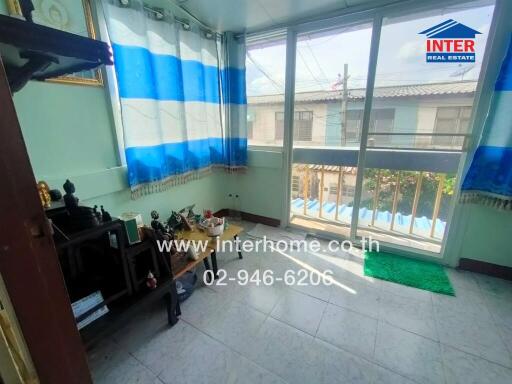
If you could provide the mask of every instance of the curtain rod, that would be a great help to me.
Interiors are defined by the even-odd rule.
[[[216,33],[220,33],[211,27],[200,20],[193,14],[181,5],[177,4],[173,0],[169,0],[169,1],[173,6],[178,8],[183,12],[195,22],[205,29],[209,30]]]
[[[159,8],[152,8],[144,4],[143,8],[147,11],[152,13],[156,16],[157,20],[163,20],[165,15],[164,14],[163,9]],[[222,35],[208,27],[204,24],[195,20],[197,20],[195,17],[193,21],[197,23],[206,34],[211,34],[212,36],[221,37]],[[174,17],[174,20],[183,26],[185,30],[190,30],[190,23],[188,20],[184,20]]]

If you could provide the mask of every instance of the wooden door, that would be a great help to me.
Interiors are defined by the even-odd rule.
[[[39,198],[33,173],[15,110],[2,62],[0,61],[0,272],[4,280],[40,381],[45,384],[84,384],[92,382],[80,336],[77,330],[52,237]],[[45,126],[39,126],[42,130],[52,128]],[[58,113],[51,110],[47,113]]]

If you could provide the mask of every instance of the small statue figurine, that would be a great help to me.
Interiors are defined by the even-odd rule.
[[[104,210],[104,206],[102,204],[100,208],[101,210],[101,214],[103,223],[104,222],[108,222],[112,221],[112,217],[111,216],[108,212]]]
[[[95,205],[93,207],[93,212],[96,217],[100,222],[101,220],[101,214],[102,213],[98,212],[98,207],[99,206]]]
[[[40,181],[37,183],[37,187],[39,195],[43,208],[47,209],[51,207],[51,201],[50,190],[48,184],[44,181]]]
[[[158,219],[159,219],[159,215],[157,211],[153,210],[152,212],[151,210],[151,218],[152,216],[151,226],[156,233],[161,236],[165,238],[165,237],[169,237],[169,239],[172,239],[173,237],[172,233],[170,233],[169,229],[164,226]]]
[[[79,199],[72,194],[75,192],[75,188],[74,184],[67,179],[63,186],[63,190],[64,189],[66,193],[64,196],[64,202],[67,209],[71,211],[71,210],[78,207],[78,203]]]
[[[49,191],[50,196],[52,201],[54,202],[58,201],[62,199],[62,195],[60,191],[57,189],[53,189]]]
[[[167,223],[168,227],[172,229],[173,231],[175,230],[179,230],[183,228],[183,221],[182,223],[183,218],[180,214],[174,211],[172,211],[171,215],[168,220]]]

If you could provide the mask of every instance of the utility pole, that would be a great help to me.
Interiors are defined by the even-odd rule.
[[[347,110],[348,88],[347,90],[348,82],[348,65],[346,62],[344,65],[343,88],[342,92],[341,109],[341,142],[342,146],[345,146],[347,141]]]

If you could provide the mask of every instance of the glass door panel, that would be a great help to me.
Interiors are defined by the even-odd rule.
[[[372,23],[366,23],[353,26],[310,33],[299,34],[297,38],[293,132],[293,154],[290,217],[290,222],[296,225],[334,233],[346,237],[350,237],[350,227],[353,210],[357,172],[357,162],[361,137],[362,119],[367,77],[372,29]]]
[[[494,9],[494,3],[486,0],[443,8],[426,13],[384,18],[381,34],[367,143],[362,190],[360,203],[357,236],[370,236],[383,242],[435,252],[440,252],[447,222],[453,188],[465,141],[470,135],[469,124],[488,33]],[[456,62],[452,60],[429,62],[433,42],[446,45],[449,39],[452,45],[457,37],[462,41],[470,41],[474,48],[474,62]],[[447,57],[452,54],[436,52],[435,57]],[[466,33],[473,31],[474,39]]]

